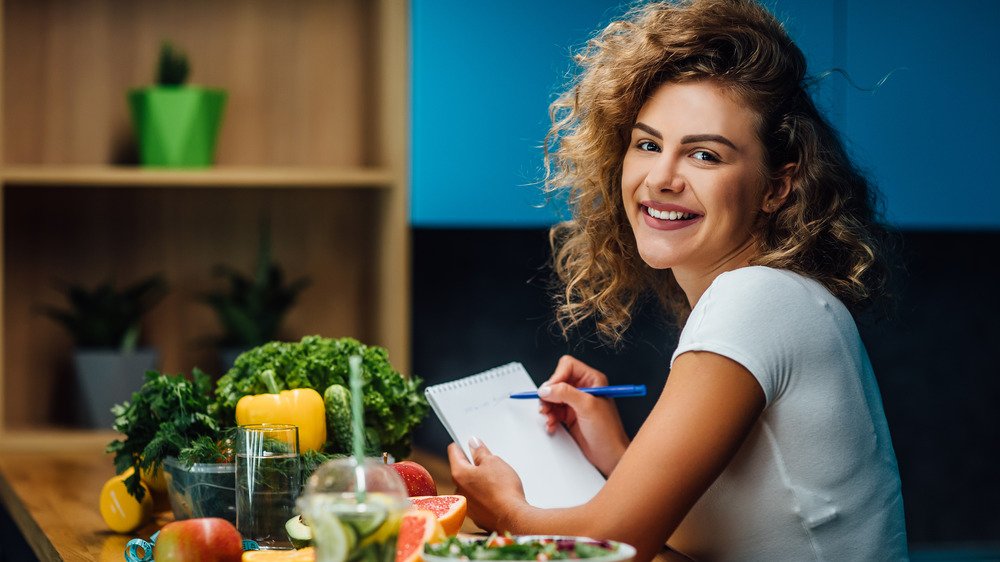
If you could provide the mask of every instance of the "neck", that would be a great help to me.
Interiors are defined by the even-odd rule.
[[[695,306],[703,294],[719,274],[749,265],[750,260],[758,254],[757,245],[752,239],[748,239],[740,246],[716,262],[706,265],[678,266],[671,268],[675,279],[685,294],[691,308]]]

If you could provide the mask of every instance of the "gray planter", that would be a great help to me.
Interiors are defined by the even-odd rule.
[[[80,391],[80,421],[85,427],[94,428],[111,429],[114,423],[114,417],[110,410],[113,405],[129,400],[132,394],[143,385],[145,371],[157,368],[158,352],[151,348],[141,348],[127,354],[117,350],[98,349],[92,350],[77,350],[74,357],[78,387]]]

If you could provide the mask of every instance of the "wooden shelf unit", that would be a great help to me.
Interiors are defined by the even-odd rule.
[[[307,188],[392,189],[394,179],[391,171],[377,168],[347,167],[310,168],[306,167],[215,167],[203,169],[180,170],[117,166],[56,166],[34,165],[30,166],[7,166],[2,169],[0,181],[8,185],[60,187],[125,187],[130,188],[153,187],[232,188]]]
[[[408,169],[409,147],[408,6],[405,0],[293,0],[288,2],[160,0],[64,2],[60,0],[0,0],[0,363],[0,440],[17,432],[72,426],[67,406],[75,399],[71,375],[71,341],[58,324],[36,312],[39,304],[63,305],[54,283],[67,280],[91,285],[112,278],[124,284],[158,271],[165,275],[172,291],[144,320],[144,342],[159,349],[163,372],[189,372],[192,367],[214,368],[215,352],[203,342],[221,332],[211,310],[197,296],[218,286],[210,271],[218,262],[251,272],[262,216],[270,223],[274,256],[290,279],[306,276],[313,280],[285,321],[285,337],[296,339],[304,335],[348,336],[386,347],[396,368],[409,373],[409,284]],[[127,90],[151,83],[161,41],[168,39],[190,54],[193,82],[223,88],[229,93],[214,168],[196,170],[143,169],[137,166],[125,96]]]

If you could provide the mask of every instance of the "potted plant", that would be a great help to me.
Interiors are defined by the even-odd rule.
[[[226,91],[194,86],[185,86],[190,67],[186,55],[167,42],[162,45],[159,59],[156,86],[132,90],[127,94],[138,142],[141,162],[146,166],[179,167],[203,167],[213,164],[216,143],[226,100]]]
[[[265,223],[261,228],[256,267],[252,276],[248,276],[228,265],[216,265],[213,271],[214,275],[225,280],[226,288],[206,294],[202,298],[215,312],[224,332],[217,342],[223,369],[228,370],[239,354],[246,350],[277,339],[283,319],[301,291],[311,283],[307,278],[300,278],[286,285],[282,269],[272,259],[269,229]]]
[[[89,427],[110,428],[114,422],[111,406],[128,398],[132,391],[141,386],[143,373],[156,367],[158,352],[152,348],[138,348],[142,318],[166,293],[166,283],[160,275],[154,275],[120,289],[109,280],[90,290],[77,284],[65,284],[63,290],[70,308],[43,307],[42,312],[64,326],[75,339],[74,361],[78,385],[81,395],[82,422]]]

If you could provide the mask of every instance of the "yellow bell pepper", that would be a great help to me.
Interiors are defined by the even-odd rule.
[[[273,371],[267,370],[259,375],[271,393],[242,397],[236,404],[236,420],[238,425],[259,424],[267,423],[274,424],[289,424],[298,426],[300,452],[321,450],[326,440],[326,418],[324,401],[321,395],[314,389],[306,388],[279,391],[276,384]]]

